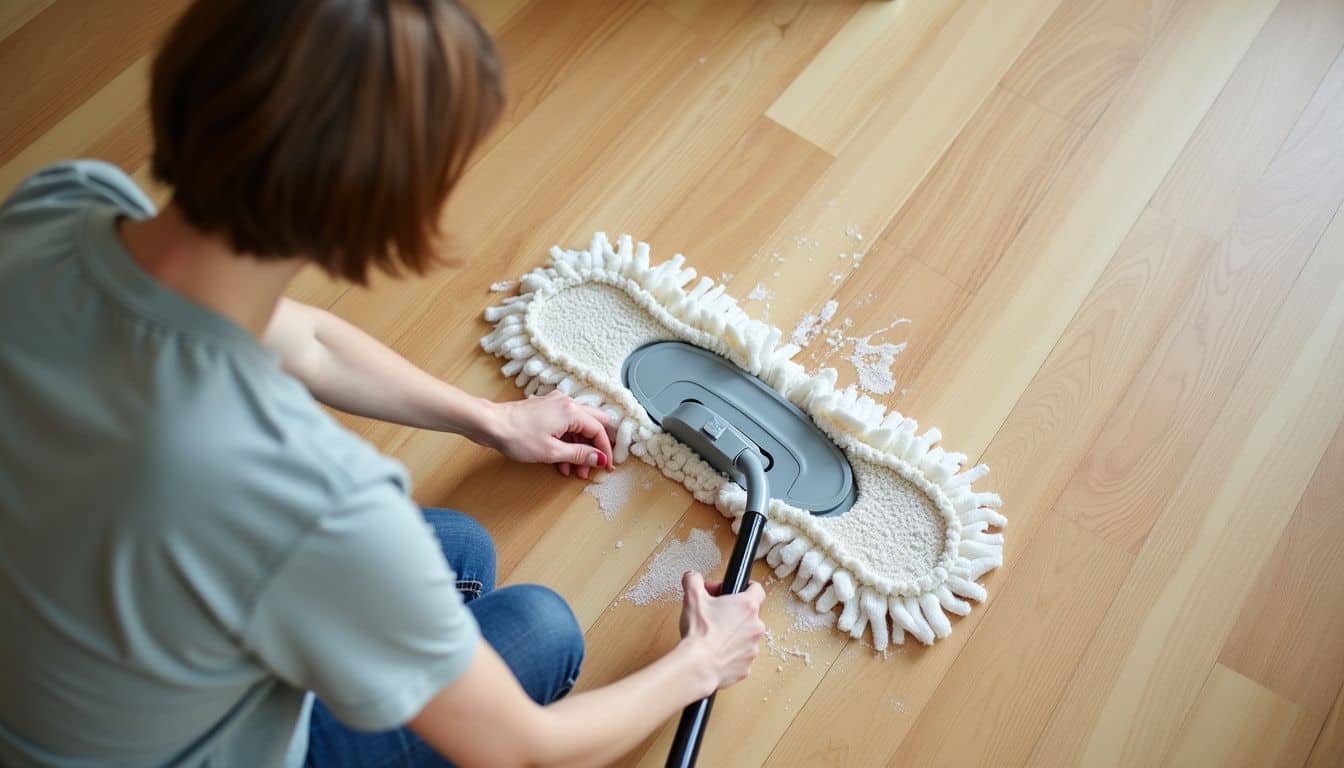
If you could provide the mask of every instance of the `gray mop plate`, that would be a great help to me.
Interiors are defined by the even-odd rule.
[[[641,347],[628,356],[622,367],[622,381],[654,421],[661,425],[662,419],[685,401],[699,402],[729,421],[758,446],[766,457],[766,472],[772,497],[818,516],[840,515],[852,507],[857,495],[852,469],[844,453],[814,424],[810,417],[765,383],[713,352],[679,341],[657,341]]]

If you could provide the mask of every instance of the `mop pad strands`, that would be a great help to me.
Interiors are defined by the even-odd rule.
[[[485,319],[495,327],[481,342],[483,349],[505,360],[502,371],[530,396],[558,388],[578,401],[601,409],[615,427],[614,460],[642,459],[738,524],[745,508],[746,492],[713,469],[689,448],[661,429],[622,383],[622,364],[632,352],[654,341],[677,340],[714,352],[756,377],[801,409],[847,455],[858,491],[854,506],[842,514],[820,517],[772,498],[759,552],[781,578],[792,576],[791,589],[823,614],[841,608],[835,627],[859,639],[869,634],[875,650],[904,642],[906,634],[927,645],[952,633],[950,615],[965,615],[987,595],[978,578],[1002,564],[1001,499],[971,486],[989,472],[986,466],[964,467],[968,457],[938,447],[941,436],[936,428],[920,433],[915,421],[878,403],[854,387],[836,388],[837,371],[829,367],[810,373],[794,359],[800,346],[785,341],[779,329],[749,317],[721,284],[696,274],[680,253],[655,266],[648,246],[621,235],[615,247],[599,232],[586,250],[551,249],[549,263],[520,277],[516,294],[485,310]]]

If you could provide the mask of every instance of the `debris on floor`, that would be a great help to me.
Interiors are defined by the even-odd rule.
[[[746,298],[749,301],[767,301],[772,298],[773,293],[765,287],[763,283],[758,282],[747,295]]]
[[[895,392],[897,383],[892,370],[898,355],[906,349],[907,342],[875,342],[874,338],[901,325],[911,323],[907,318],[899,318],[887,326],[862,336],[847,335],[841,328],[826,328],[836,312],[838,304],[833,298],[827,302],[819,314],[806,313],[790,335],[790,341],[800,347],[806,347],[820,335],[827,348],[822,359],[848,345],[851,349],[846,358],[856,369],[859,388],[871,394],[884,395]],[[854,324],[852,318],[844,318],[840,324],[848,331]]]
[[[905,350],[908,342],[888,343],[872,343],[872,337],[891,328],[890,327],[866,336],[853,338],[853,350],[849,360],[856,369],[859,387],[869,393],[883,395],[889,394],[896,389],[896,381],[892,369],[899,354]],[[900,320],[898,324],[909,320]]]
[[[612,521],[626,505],[634,493],[636,486],[642,490],[651,490],[655,484],[649,472],[638,462],[631,462],[615,470],[601,474],[597,480],[588,483],[583,491],[594,498],[605,520]]]
[[[812,604],[797,597],[794,593],[790,592],[786,597],[785,609],[787,614],[792,618],[792,630],[803,632],[810,632],[828,629],[836,623],[836,615],[832,612],[820,612],[815,609]]]
[[[790,342],[800,347],[806,347],[827,323],[833,318],[838,308],[838,302],[833,299],[826,302],[826,303],[818,314],[805,313],[790,335]]]
[[[722,561],[722,555],[710,530],[697,528],[691,530],[685,541],[673,541],[657,554],[637,583],[625,593],[625,598],[636,605],[643,606],[659,600],[680,601],[682,597],[681,579],[684,572],[694,570],[706,575],[714,571]]]
[[[517,280],[504,280],[492,283],[489,287],[489,291],[500,293],[511,292],[517,285]]]

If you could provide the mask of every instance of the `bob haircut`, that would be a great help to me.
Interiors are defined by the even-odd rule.
[[[439,211],[466,166],[469,155],[494,124],[504,103],[498,61],[491,38],[456,0],[196,0],[178,20],[153,61],[150,102],[154,146],[151,168],[156,178],[173,189],[173,198],[189,223],[201,231],[226,237],[235,249],[260,259],[305,257],[335,277],[366,284],[371,267],[392,275],[425,272],[437,258]]]

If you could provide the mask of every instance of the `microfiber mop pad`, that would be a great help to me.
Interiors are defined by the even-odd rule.
[[[837,371],[828,367],[810,374],[793,359],[799,346],[782,342],[781,330],[749,317],[720,283],[697,275],[680,254],[658,265],[651,264],[649,246],[622,235],[614,249],[604,234],[596,233],[588,250],[551,249],[549,264],[526,273],[517,283],[520,293],[485,311],[485,319],[496,326],[481,342],[485,350],[505,360],[502,371],[529,395],[560,389],[581,402],[601,408],[616,427],[613,459],[619,463],[634,455],[686,487],[700,502],[712,504],[737,525],[745,504],[745,491],[713,470],[691,450],[658,427],[621,382],[621,364],[631,352],[655,340],[680,340],[717,353],[776,389],[807,414],[849,458],[859,493],[853,508],[835,517],[819,517],[772,499],[760,553],[780,577],[794,576],[791,589],[823,613],[841,607],[836,627],[858,639],[868,632],[877,651],[903,642],[907,633],[926,645],[951,634],[950,614],[965,615],[987,595],[978,578],[1002,564],[1003,534],[989,530],[1006,525],[998,495],[971,488],[989,471],[983,464],[963,469],[967,456],[943,450],[937,428],[919,434],[916,421],[884,407],[852,386],[837,390]]]

